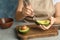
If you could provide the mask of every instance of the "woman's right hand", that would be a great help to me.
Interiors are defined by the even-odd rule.
[[[31,6],[32,5],[27,5],[27,7],[23,7],[22,10],[23,15],[28,16],[29,16],[33,17],[34,15],[33,10]]]

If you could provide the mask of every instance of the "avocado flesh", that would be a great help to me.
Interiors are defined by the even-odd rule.
[[[26,34],[29,30],[29,28],[25,29],[27,30],[23,30],[19,29],[19,32],[22,34]]]
[[[50,24],[50,20],[36,20],[37,23],[43,25],[48,26]]]

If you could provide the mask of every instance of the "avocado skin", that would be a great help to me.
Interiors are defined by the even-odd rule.
[[[25,32],[23,32],[17,31],[21,34],[25,34],[29,32],[29,30]]]
[[[27,31],[22,32],[18,30],[19,33],[24,35],[25,34],[29,32],[29,28]]]
[[[36,24],[39,25],[41,25],[39,23],[35,21]]]

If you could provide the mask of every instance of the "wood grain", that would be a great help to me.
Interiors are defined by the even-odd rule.
[[[39,28],[37,28],[37,25],[26,25],[31,28],[30,29],[30,30],[27,34],[23,35],[18,32],[18,28],[21,26],[17,26],[16,28],[16,32],[18,37],[22,38],[22,40],[26,40],[32,38],[43,37],[56,36],[58,35],[58,30],[57,32],[58,29],[54,27],[49,28],[51,29],[45,30],[45,31]]]

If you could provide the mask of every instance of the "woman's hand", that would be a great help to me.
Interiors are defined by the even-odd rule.
[[[23,15],[28,16],[29,16],[33,17],[34,15],[33,10],[31,6],[32,5],[27,5],[27,6],[22,8],[22,11]]]
[[[50,25],[47,26],[47,27],[43,25],[39,25],[38,27],[42,28],[40,29],[46,30],[50,28],[54,23],[55,22],[55,18],[53,17],[51,17],[49,18],[51,22],[50,21]]]

